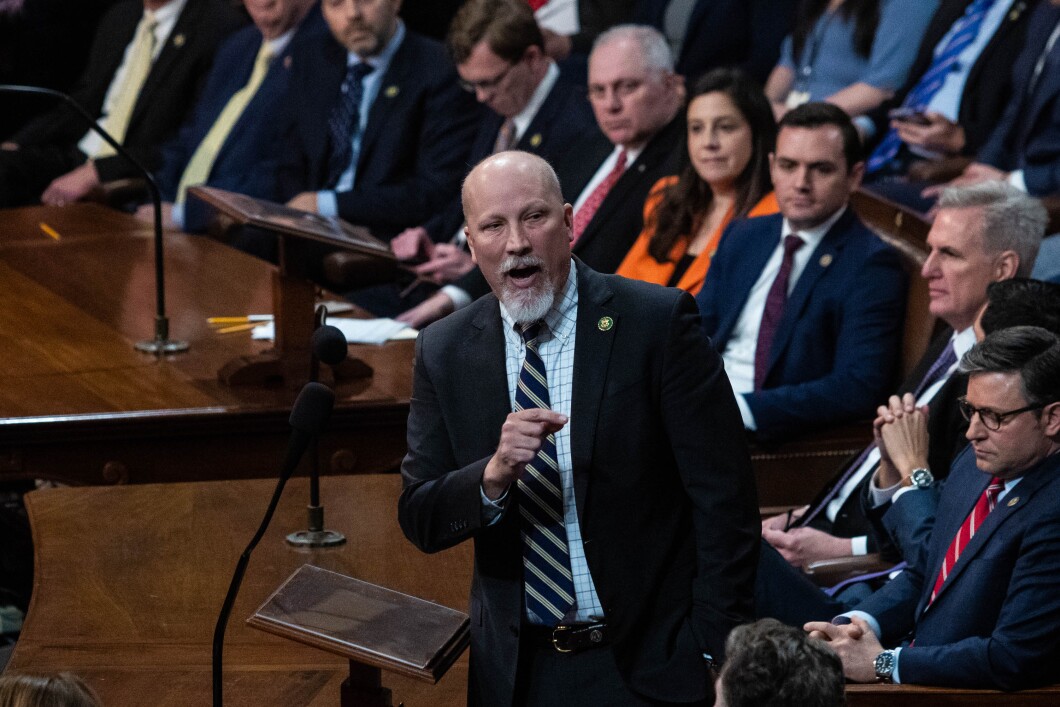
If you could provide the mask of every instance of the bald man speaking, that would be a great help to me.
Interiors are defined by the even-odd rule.
[[[759,526],[756,497],[739,413],[718,355],[705,344],[693,299],[679,291],[596,273],[571,256],[572,208],[563,202],[556,174],[544,160],[524,152],[504,152],[485,159],[467,176],[462,193],[468,244],[493,293],[420,332],[399,515],[404,534],[425,552],[439,551],[471,538],[476,544],[472,592],[470,704],[711,704],[710,666],[721,657],[728,630],[749,619]]]

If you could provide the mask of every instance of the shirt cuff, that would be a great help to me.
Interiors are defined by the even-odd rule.
[[[875,137],[876,131],[875,122],[865,115],[860,115],[853,118],[853,122],[861,134],[863,142],[867,143]]]
[[[317,199],[317,211],[320,215],[328,217],[334,217],[338,215],[337,197],[335,191],[320,191],[316,193]]]
[[[448,296],[453,303],[454,311],[465,307],[471,303],[472,299],[468,293],[455,285],[446,285],[439,291],[444,295]]]
[[[745,396],[739,393],[735,396],[745,428],[754,432],[757,428],[756,421],[748,403],[746,401]]]
[[[892,503],[896,502],[901,496],[909,492],[920,490],[922,490],[918,487],[914,486],[909,486],[898,489],[891,499]]]
[[[185,227],[185,205],[182,203],[173,203],[171,211],[171,218],[174,224],[178,229],[183,231]]]
[[[896,684],[900,684],[901,682],[899,675],[899,660],[902,649],[903,648],[899,647],[894,649],[895,659],[895,665],[894,669],[892,673],[892,682]]]
[[[878,474],[878,470],[873,475],[869,485],[869,491],[870,499],[874,507],[879,507],[894,499],[901,486],[901,481],[889,487],[882,489],[878,488],[877,484]]]
[[[1009,173],[1006,179],[1007,182],[1011,185],[1025,193],[1028,191],[1024,176],[1023,170],[1016,170]]]
[[[482,517],[486,526],[490,526],[496,523],[500,519],[503,514],[509,493],[507,488],[502,495],[495,500],[489,499],[480,485],[480,495],[482,503]]]
[[[851,539],[851,552],[852,556],[863,556],[868,554],[867,549],[867,536],[858,536]]]

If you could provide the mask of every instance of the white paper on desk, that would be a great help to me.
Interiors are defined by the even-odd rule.
[[[327,323],[339,329],[346,337],[348,343],[371,344],[382,344],[389,340],[393,340],[415,338],[417,332],[403,323],[389,318],[369,319],[329,318]],[[273,340],[275,335],[273,322],[268,322],[252,329],[252,337],[256,340]]]

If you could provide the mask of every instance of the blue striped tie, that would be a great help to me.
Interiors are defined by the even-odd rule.
[[[931,100],[942,87],[946,77],[953,69],[960,55],[977,37],[984,18],[996,0],[974,0],[967,8],[963,16],[959,19],[949,40],[940,53],[935,56],[933,63],[907,95],[903,103],[903,107],[921,111],[925,110]],[[892,128],[869,157],[866,168],[868,173],[873,173],[890,164],[900,150],[902,143],[896,130]]]
[[[328,163],[328,172],[326,186],[330,188],[335,186],[341,176],[350,165],[352,154],[352,140],[355,133],[360,130],[360,106],[363,96],[363,79],[375,69],[369,64],[359,62],[349,66],[341,87],[341,96],[333,109],[328,123],[331,146]]]
[[[548,434],[534,460],[529,463],[518,481],[520,511],[524,552],[524,583],[526,611],[534,622],[550,626],[557,625],[574,604],[575,596],[563,510],[563,489],[558,467],[554,434]],[[537,349],[538,338],[544,328],[541,321],[522,326],[522,333],[525,342],[526,353],[516,389],[515,410],[550,407],[545,367]]]

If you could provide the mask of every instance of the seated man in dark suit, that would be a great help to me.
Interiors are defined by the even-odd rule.
[[[780,121],[775,152],[771,157],[771,173],[781,214],[732,223],[723,235],[703,287],[697,297],[707,335],[723,357],[747,428],[765,439],[775,439],[868,416],[893,383],[908,281],[897,253],[867,229],[847,205],[850,194],[858,188],[863,170],[857,133],[846,114],[831,104],[811,103],[792,110]]]
[[[681,107],[685,90],[679,76],[675,75],[665,38],[652,27],[623,25],[603,33],[597,40],[589,60],[589,99],[599,127],[607,139],[580,140],[554,163],[558,176],[576,211],[574,254],[599,272],[614,273],[642,229],[642,204],[655,180],[677,171],[675,146],[684,133]],[[422,326],[466,305],[488,292],[488,285],[478,270],[474,270],[416,307],[398,317],[415,328]]]
[[[958,155],[974,155],[983,146],[1011,99],[1011,65],[1023,47],[1026,30],[1036,0],[1002,0],[984,5],[980,0],[942,0],[925,33],[906,85],[878,108],[854,119],[866,143],[876,147],[866,162],[867,181],[904,173],[916,162]],[[890,113],[900,108],[893,119]]]
[[[207,226],[207,214],[199,202],[186,200],[186,187],[204,184],[264,199],[275,199],[273,175],[276,169],[283,138],[282,126],[275,118],[282,112],[290,75],[292,53],[302,42],[321,42],[326,29],[314,0],[278,0],[269,4],[250,1],[244,4],[254,24],[233,34],[218,48],[217,59],[194,111],[182,127],[177,138],[164,147],[162,168],[155,174],[163,200],[163,220],[166,227],[201,233]],[[136,215],[147,222],[153,220],[153,205],[144,205]]]
[[[217,0],[128,0],[114,5],[99,22],[90,58],[73,97],[148,170],[159,166],[161,145],[173,136],[195,101],[220,41],[237,26],[238,18],[228,3]],[[105,182],[139,175],[138,171],[117,154],[69,106],[62,105],[28,123],[4,141],[0,154],[0,208],[36,203],[60,206],[82,199]]]
[[[515,148],[537,154],[556,166],[581,142],[602,141],[583,88],[570,82],[545,54],[542,34],[525,0],[471,0],[462,6],[451,25],[447,44],[463,88],[491,110],[483,112],[467,163],[472,166],[494,152]],[[459,199],[454,199],[422,226],[407,229],[390,241],[395,255],[404,260],[427,259],[414,267],[413,273],[420,283],[410,286],[409,279],[352,293],[351,298],[377,315],[390,316],[412,307],[474,267],[463,238],[463,215]]]
[[[969,447],[956,459],[940,493],[933,489],[911,490],[895,501],[888,514],[902,514],[901,506],[918,506],[917,515],[932,514],[935,520],[926,549],[917,562],[863,602],[846,619],[806,624],[812,636],[826,637],[842,659],[846,676],[856,682],[888,681],[938,686],[1016,690],[1055,682],[1055,665],[1060,653],[1060,508],[1055,500],[1060,494],[1060,337],[1037,327],[1014,327],[991,334],[962,358],[961,370],[968,375],[968,389],[960,407],[969,420]]]
[[[312,46],[305,46],[293,59],[289,104],[291,112],[279,176],[279,192],[293,207],[341,218],[367,227],[385,239],[426,220],[456,197],[479,114],[473,100],[459,87],[453,66],[439,43],[407,30],[397,15],[401,0],[323,0],[322,10],[332,36]]]
[[[898,388],[897,396],[911,394],[918,406],[930,406],[930,467],[942,479],[954,455],[964,446],[965,423],[957,408],[956,399],[964,393],[965,379],[956,372],[959,359],[975,342],[974,322],[986,304],[988,286],[994,281],[1029,274],[1045,227],[1046,214],[1039,203],[1006,184],[992,183],[945,191],[927,240],[930,251],[920,273],[929,283],[929,312],[947,325],[933,341],[907,380]],[[811,562],[880,551],[865,504],[869,494],[870,482],[881,458],[875,442],[847,464],[807,507],[796,511],[791,517],[778,516],[763,522],[763,537],[797,569]],[[786,567],[773,572],[760,570],[759,601],[768,616],[767,606],[785,602]],[[765,552],[764,561],[775,564]]]

